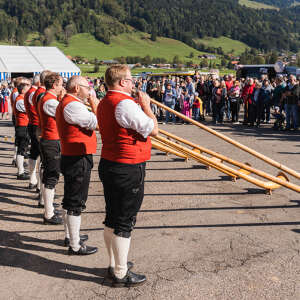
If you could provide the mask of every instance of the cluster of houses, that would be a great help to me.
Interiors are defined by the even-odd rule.
[[[182,69],[187,67],[196,69],[201,66],[198,64],[194,64],[189,63],[188,65],[184,64],[173,64],[167,63],[153,64],[146,66],[139,63],[134,64],[130,64],[129,67],[132,68],[155,68],[168,69],[175,68]],[[279,53],[278,59],[286,63],[293,63],[297,61],[297,54],[289,55],[285,53]],[[73,57],[69,56],[67,57],[76,64],[95,64],[88,59],[80,56]],[[215,60],[219,57],[213,54],[203,54],[198,56],[199,59],[205,59],[211,61]],[[100,65],[108,65],[117,64],[119,61],[112,59],[110,60],[99,60],[96,62]],[[230,62],[232,66],[236,68],[239,63],[240,57],[238,56],[233,56],[231,53],[230,58]],[[263,54],[258,54],[259,56],[263,56]]]

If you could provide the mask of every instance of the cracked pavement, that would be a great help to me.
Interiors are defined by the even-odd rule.
[[[152,158],[147,167],[144,202],[133,234],[129,259],[135,263],[133,271],[145,273],[148,279],[145,285],[134,288],[112,289],[106,275],[108,258],[104,246],[103,234],[104,204],[103,190],[98,178],[99,149],[95,156],[87,208],[82,217],[81,233],[90,235],[88,244],[100,248],[97,254],[84,257],[74,257],[66,255],[67,249],[63,247],[63,226],[48,226],[42,224],[42,210],[37,207],[36,194],[26,189],[27,182],[16,180],[16,169],[11,166],[13,143],[13,129],[7,121],[0,120],[0,180],[1,191],[0,214],[0,299],[156,299],[218,299],[222,300],[245,299],[295,300],[300,299],[300,199],[297,193],[284,188],[277,189],[270,195],[241,179],[234,183],[226,176],[213,169],[207,170],[194,161],[185,162],[171,155],[167,156],[156,150],[152,150]],[[300,133],[288,133],[271,131],[269,124],[259,130],[240,126],[225,125],[213,127],[236,140],[294,169],[299,172]],[[278,170],[196,127],[188,125],[159,125],[164,129],[242,162],[248,162],[255,167],[276,175]],[[58,204],[63,196],[63,176],[57,186]],[[288,176],[292,182],[300,184],[297,180]]]

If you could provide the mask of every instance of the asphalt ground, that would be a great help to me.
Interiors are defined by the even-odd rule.
[[[102,185],[99,181],[97,169],[99,160],[99,149],[95,157],[86,211],[82,215],[81,233],[90,235],[87,245],[98,246],[98,254],[82,257],[68,256],[63,243],[64,235],[63,226],[43,225],[42,218],[43,210],[37,207],[36,193],[27,189],[28,182],[16,180],[16,169],[12,164],[14,130],[9,121],[0,120],[0,197],[0,299],[177,299],[292,299],[300,299],[300,199],[296,192],[283,188],[275,190],[271,196],[252,184],[241,179],[234,183],[225,175],[213,169],[209,170],[195,161],[186,162],[171,155],[167,156],[156,150],[152,150],[152,157],[147,166],[144,201],[133,233],[129,259],[135,263],[133,271],[146,274],[148,280],[142,287],[113,289],[106,275],[108,261],[103,238],[104,201]],[[212,127],[232,138],[294,169],[299,172],[300,133],[273,131],[268,124],[259,129],[226,123]],[[276,175],[278,171],[273,167],[192,125],[159,125],[162,128],[201,145]],[[63,176],[57,185],[58,204],[63,196]],[[289,177],[292,182],[300,184],[299,180]]]

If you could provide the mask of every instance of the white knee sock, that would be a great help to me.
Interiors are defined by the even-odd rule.
[[[38,159],[38,163],[37,166],[38,164],[39,174],[38,179],[37,186],[40,190],[41,192],[42,186],[42,176],[43,170],[41,166],[40,159]]]
[[[14,148],[14,154],[13,159],[16,160],[17,156],[17,151],[18,147],[16,145]]]
[[[44,184],[41,184],[40,189],[40,196],[39,203],[42,205],[44,205]]]
[[[29,159],[29,165],[30,179],[30,183],[34,185],[37,184],[36,167],[37,169],[37,160]]]
[[[70,239],[70,246],[74,251],[78,251],[80,248],[80,230],[81,220],[81,216],[67,215],[67,224],[69,229]]]
[[[67,210],[63,210],[63,216],[64,226],[65,236],[66,238],[70,238],[69,230],[67,220]]]
[[[24,156],[20,155],[17,155],[16,160],[18,171],[18,173],[19,175],[24,173]]]
[[[43,190],[43,194],[44,202],[45,212],[44,214],[45,218],[50,219],[53,217],[54,213],[53,201],[54,197],[54,191],[56,190],[47,188],[44,187]]]
[[[108,254],[109,258],[109,267],[115,268],[115,262],[114,255],[112,247],[112,242],[113,232],[114,230],[115,229],[104,226],[104,239]]]
[[[114,234],[113,233],[112,240],[112,246],[115,260],[115,264],[114,273],[116,277],[120,279],[124,277],[126,275],[127,271],[127,262],[128,254],[130,246],[130,238],[126,238],[118,236]]]

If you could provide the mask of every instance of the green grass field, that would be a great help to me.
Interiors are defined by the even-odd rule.
[[[104,75],[105,71],[107,68],[107,66],[100,66],[99,68],[99,72],[95,73],[92,71],[94,71],[94,67],[91,63],[90,65],[84,64],[79,64],[81,65],[76,65],[81,69],[82,75],[83,76],[87,76],[92,78],[105,76]],[[170,69],[160,69],[140,68],[135,68],[131,70],[132,74],[133,75],[137,75],[143,72],[161,73],[170,72],[174,72],[177,70],[172,68]],[[221,69],[220,71],[220,75],[230,74],[231,73],[235,73],[235,71],[227,69]],[[183,71],[193,71],[193,69],[189,68],[188,68]]]
[[[176,54],[184,62],[192,60],[195,62],[199,62],[197,56],[203,53],[198,51],[179,41],[173,39],[158,37],[156,42],[151,41],[148,34],[137,32],[133,32],[131,33],[126,33],[113,37],[111,43],[108,45],[98,41],[91,35],[86,33],[74,35],[70,40],[69,46],[56,42],[52,43],[52,46],[56,46],[62,50],[67,55],[75,56],[79,55],[90,59],[97,58],[100,60],[105,60],[123,56],[137,56],[144,57],[149,54],[152,57],[163,57],[170,61],[171,61]],[[188,57],[192,51],[194,54],[194,58],[192,59]]]
[[[250,8],[259,9],[268,9],[279,10],[279,8],[278,7],[265,4],[253,1],[247,0],[239,0],[239,4],[242,5],[246,6]]]
[[[107,66],[100,66],[99,68],[99,72],[95,73],[94,72],[94,65],[90,64],[91,65],[78,64],[80,65],[77,65],[81,70],[83,76],[95,77],[99,77],[104,76],[105,71],[107,68]],[[131,70],[133,76],[141,73],[144,72],[160,73],[169,72],[173,72],[177,70],[172,68],[170,69],[166,69],[158,68],[160,69],[142,68],[135,68]],[[191,69],[186,69],[189,70],[193,70]]]
[[[214,38],[208,37],[201,39],[195,39],[195,42],[201,43],[207,45],[205,46],[213,47],[217,47],[215,48],[221,47],[225,53],[228,53],[232,51],[230,50],[234,50],[234,54],[238,55],[245,51],[245,50],[248,46],[245,44],[239,41],[230,39],[231,38],[226,37],[222,36],[224,37]]]

